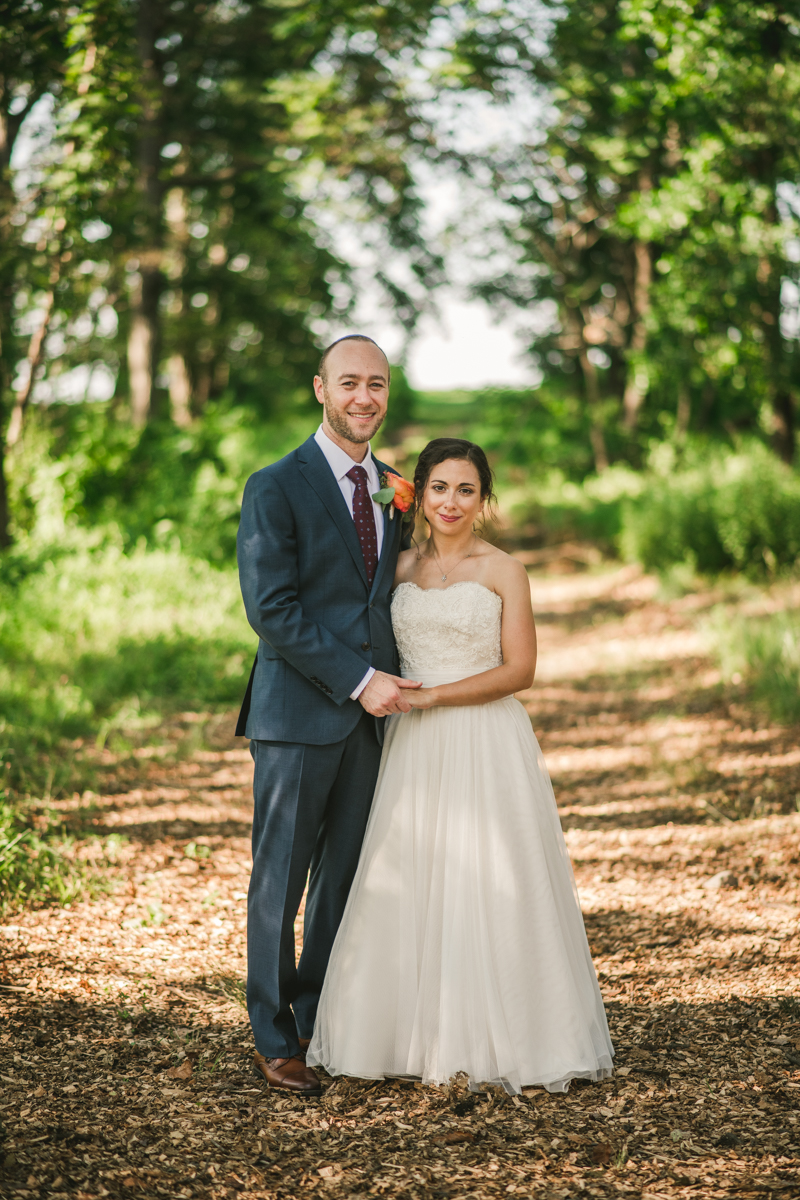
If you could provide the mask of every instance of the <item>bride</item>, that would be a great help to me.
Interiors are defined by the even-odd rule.
[[[491,471],[482,449],[468,441],[440,437],[423,449],[414,474],[417,500],[431,532],[427,542],[400,555],[392,602],[392,620],[404,675],[422,681],[422,689],[406,694],[413,711],[389,718],[380,773],[359,864],[328,967],[307,1060],[331,1073],[367,1078],[408,1075],[436,1084],[466,1072],[472,1085],[499,1084],[512,1094],[531,1084],[563,1093],[573,1078],[600,1079],[611,1075],[613,1050],[548,773],[525,710],[512,694],[532,686],[536,657],[536,639],[527,574],[519,562],[476,536],[472,528],[493,496]]]

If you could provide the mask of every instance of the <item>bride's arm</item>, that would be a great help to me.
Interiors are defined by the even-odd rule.
[[[507,697],[532,685],[535,671],[537,652],[536,633],[531,604],[529,580],[525,568],[516,560],[504,555],[502,560],[496,563],[496,572],[492,577],[492,585],[503,601],[501,640],[503,662],[501,666],[469,677],[457,682],[407,693],[404,698],[415,708],[427,708],[437,706],[465,706],[483,704]]]

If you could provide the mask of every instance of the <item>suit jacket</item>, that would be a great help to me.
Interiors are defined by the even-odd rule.
[[[385,520],[381,553],[371,589],[368,585],[364,560],[353,519],[327,461],[312,436],[291,454],[252,475],[245,486],[237,546],[241,588],[248,621],[261,639],[235,733],[259,740],[289,741],[321,745],[343,740],[352,731],[364,711],[360,703],[349,698],[370,666],[398,675],[399,661],[390,618],[390,595],[404,530],[400,512]],[[378,735],[382,741],[383,720],[376,720]],[[389,469],[375,458],[379,472]]]

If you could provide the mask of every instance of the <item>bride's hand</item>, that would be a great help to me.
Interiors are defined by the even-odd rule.
[[[414,691],[409,691],[405,694],[404,698],[411,707],[417,709],[428,709],[436,705],[435,689],[422,687]]]

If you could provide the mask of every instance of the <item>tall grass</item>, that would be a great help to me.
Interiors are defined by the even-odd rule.
[[[737,453],[717,449],[703,451],[698,445],[677,467],[667,458],[644,478],[640,495],[625,500],[619,544],[624,556],[651,570],[664,570],[683,562],[705,575],[734,570],[752,577],[767,576],[795,568],[800,554],[800,478],[758,442]]]
[[[577,484],[554,472],[515,485],[506,481],[501,490],[501,501],[519,534],[531,536],[541,545],[574,539],[587,540],[630,561],[641,563],[646,570],[668,572],[679,565],[706,576],[735,571],[753,578],[768,578],[794,570],[800,556],[800,478],[760,443],[753,442],[737,450],[695,442],[679,455],[672,445],[661,442],[654,450],[647,470],[638,473],[621,464]]]
[[[68,903],[82,891],[88,879],[86,867],[71,855],[72,841],[57,831],[46,830],[42,834],[23,819],[16,806],[12,806],[4,796],[0,793],[0,916],[23,903],[33,900]]]
[[[138,716],[190,709],[218,710],[236,703],[243,691],[255,641],[244,617],[234,568],[220,570],[177,549],[153,550],[142,548],[127,556],[117,544],[74,531],[64,534],[61,544],[27,548],[6,555],[0,564],[0,744],[7,773],[6,783],[17,791],[58,790],[59,776],[69,765],[63,739],[102,738],[114,724]]]
[[[108,530],[104,536],[63,528],[60,542],[29,540],[0,559],[0,787],[0,912],[30,900],[66,902],[93,878],[61,831],[50,829],[46,818],[33,819],[33,811],[46,809],[50,799],[83,783],[77,757],[82,742],[102,744],[116,728],[157,723],[165,714],[184,710],[219,711],[236,705],[243,692],[256,641],[243,615],[235,568],[219,569],[172,549],[138,549],[127,556]]]
[[[778,720],[791,723],[800,721],[800,610],[789,610],[768,616],[744,618],[721,614],[712,625],[718,657],[725,679],[745,686],[752,696]]]

